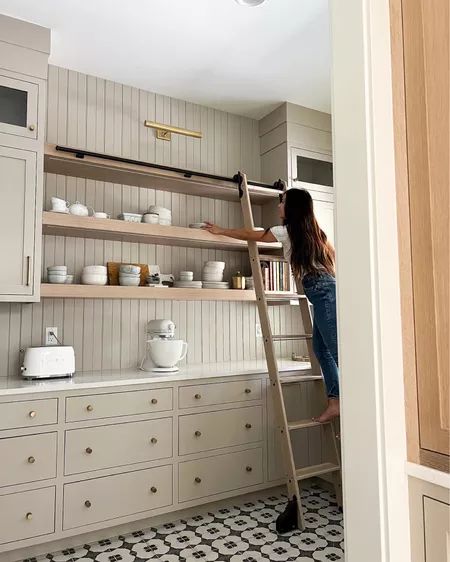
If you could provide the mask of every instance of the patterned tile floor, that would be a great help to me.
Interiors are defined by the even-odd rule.
[[[303,532],[297,531],[279,537],[275,531],[275,519],[284,508],[286,497],[265,495],[256,501],[244,503],[237,501],[234,507],[224,508],[205,515],[199,515],[187,520],[181,520],[76,548],[72,548],[37,558],[29,558],[25,562],[51,561],[56,562],[141,562],[153,559],[162,562],[263,562],[267,561],[284,562],[344,562],[342,515],[331,493],[314,485],[302,491],[302,502],[304,507],[306,528]]]

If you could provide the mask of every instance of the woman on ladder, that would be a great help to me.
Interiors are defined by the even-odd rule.
[[[207,222],[205,229],[214,234],[227,236],[245,241],[282,242],[284,256],[290,263],[294,276],[302,282],[305,294],[313,306],[314,313],[313,328],[313,349],[321,368],[328,395],[328,406],[316,420],[322,423],[330,421],[339,415],[340,410],[339,397],[338,353],[336,303],[335,260],[334,249],[319,226],[314,214],[312,198],[308,191],[301,189],[289,189],[283,195],[278,208],[283,225],[270,228],[265,231],[255,231],[244,229],[226,229]]]

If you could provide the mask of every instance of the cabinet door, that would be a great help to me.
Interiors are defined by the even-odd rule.
[[[36,139],[37,137],[38,86],[36,83],[19,80],[0,75],[0,132],[3,133]]]
[[[319,191],[331,194],[334,193],[333,180],[333,167],[331,155],[314,152],[298,148],[291,148],[290,156],[291,164],[291,172],[292,186],[298,188],[302,188],[310,190]]]
[[[449,364],[450,334],[449,329],[450,269],[450,238],[449,155],[450,151],[449,128],[450,109],[449,98],[449,0],[409,0],[403,2],[406,120],[407,140],[413,300],[419,417],[420,453],[422,462],[449,471],[450,437],[450,391]]]
[[[450,506],[443,502],[424,496],[423,500],[424,512],[425,548],[425,562],[442,562],[450,560]]]
[[[320,227],[325,233],[333,246],[334,246],[334,203],[330,201],[325,201],[321,199],[317,199],[312,192],[314,203],[314,211],[315,215]]]
[[[0,258],[2,265],[0,269],[0,295],[31,295],[33,291],[33,277],[32,273],[34,252],[36,166],[36,153],[17,149],[0,146],[0,207],[2,214],[0,225]]]

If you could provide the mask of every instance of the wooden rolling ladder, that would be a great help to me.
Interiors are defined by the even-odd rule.
[[[296,286],[299,297],[299,307],[305,331],[304,335],[272,335],[268,309],[268,298],[264,286],[257,243],[249,240],[248,247],[260,321],[269,376],[271,386],[278,431],[279,431],[287,476],[288,502],[284,515],[284,523],[277,526],[278,530],[288,531],[294,528],[304,529],[304,520],[298,481],[309,478],[329,474],[334,486],[338,503],[341,504],[341,489],[340,454],[333,422],[321,424],[310,419],[294,421],[288,420],[284,400],[283,389],[288,385],[299,385],[314,380],[324,392],[323,378],[312,348],[312,321],[310,308],[302,287]],[[308,429],[316,426],[322,427],[323,436],[331,447],[332,461],[296,469],[291,439],[292,432]],[[280,376],[274,348],[274,341],[306,340],[311,364],[311,375]],[[246,175],[239,172],[237,176],[245,229],[254,229],[254,222]],[[270,304],[282,302],[277,299]]]

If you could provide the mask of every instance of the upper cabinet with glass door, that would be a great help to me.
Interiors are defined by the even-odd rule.
[[[294,187],[303,188],[312,191],[320,191],[331,195],[334,193],[333,182],[333,164],[331,155],[309,151],[304,149],[296,148],[291,148],[290,161],[291,159],[291,185]]]
[[[39,88],[38,84],[6,76],[0,73],[0,133],[33,139],[37,139],[38,131],[38,94]]]

